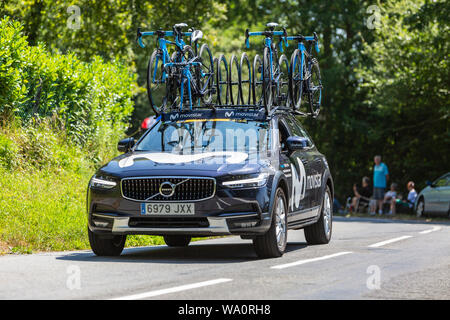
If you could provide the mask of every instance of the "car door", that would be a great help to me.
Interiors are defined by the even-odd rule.
[[[302,150],[296,150],[290,153],[286,148],[281,152],[281,157],[287,157],[289,161],[290,169],[291,194],[289,197],[289,208],[291,212],[291,219],[287,220],[294,221],[301,220],[309,218],[311,213],[310,211],[314,197],[313,190],[307,186],[308,177],[311,173],[313,160],[308,151]],[[290,136],[294,136],[300,133],[293,130],[296,128],[289,124],[290,120],[286,117],[284,117],[279,119],[278,123],[281,136],[283,141]],[[285,141],[282,142],[286,145]]]
[[[324,157],[317,149],[313,141],[306,131],[302,126],[298,119],[292,116],[292,125],[296,127],[296,134],[300,135],[308,140],[309,148],[304,151],[308,153],[308,157],[310,160],[310,174],[308,178],[307,184],[308,188],[312,189],[311,204],[312,207],[320,206],[322,199],[322,191],[323,175],[325,170]]]
[[[437,214],[446,215],[448,214],[450,198],[450,173],[439,178],[432,184],[431,189],[427,198],[427,202],[425,205],[426,210],[437,213]]]

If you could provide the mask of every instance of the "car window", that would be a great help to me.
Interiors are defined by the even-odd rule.
[[[450,186],[450,175],[446,175],[438,179],[434,184],[437,187],[441,187]]]
[[[313,145],[313,141],[312,140],[305,130],[302,127],[296,118],[294,117],[288,116],[290,117],[286,117],[286,121],[289,126],[291,131],[294,135],[308,139],[308,145],[311,146]]]

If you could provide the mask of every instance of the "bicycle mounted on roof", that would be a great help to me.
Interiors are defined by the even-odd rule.
[[[223,54],[213,59],[209,47],[204,43],[198,53],[198,41],[203,35],[201,31],[191,28],[189,33],[180,30],[188,26],[183,23],[174,25],[173,31],[159,31],[142,32],[138,28],[138,42],[141,47],[145,47],[142,41],[142,36],[157,35],[158,47],[153,53],[149,62],[147,76],[147,87],[150,104],[156,114],[166,112],[191,110],[195,108],[210,108],[223,107],[264,109],[267,115],[278,109],[290,109],[297,114],[315,117],[319,114],[322,94],[320,71],[317,60],[313,55],[313,47],[319,52],[317,33],[312,36],[289,36],[285,28],[277,31],[278,23],[268,23],[266,31],[251,32],[247,29],[245,33],[245,45],[249,48],[249,38],[253,36],[264,36],[263,60],[257,53],[251,66],[247,53],[242,53],[240,62],[234,53],[229,64]],[[284,53],[278,59],[278,52],[283,53],[283,43],[287,48],[290,41],[297,41],[297,46],[289,61]],[[170,57],[166,44],[174,45],[176,50]],[[309,101],[309,110],[302,111],[305,96]],[[183,40],[183,36],[190,36],[190,45],[186,45]],[[169,41],[165,37],[174,37],[176,41]],[[274,37],[278,37],[278,48],[274,41]],[[218,94],[213,102],[213,93]]]

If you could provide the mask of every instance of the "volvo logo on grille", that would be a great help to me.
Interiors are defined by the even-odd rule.
[[[161,183],[161,184],[159,188],[159,192],[162,196],[167,197],[171,197],[175,192],[175,187],[177,186],[168,181],[165,182]]]

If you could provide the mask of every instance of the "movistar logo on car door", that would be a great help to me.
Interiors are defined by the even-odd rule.
[[[307,176],[305,168],[303,163],[298,157],[296,158],[298,165],[299,171],[297,174],[296,166],[291,164],[292,172],[292,191],[290,199],[290,207],[291,211],[299,208],[300,202],[302,200],[305,198],[306,190],[313,189],[321,187],[322,175],[320,174],[311,175]]]

